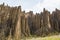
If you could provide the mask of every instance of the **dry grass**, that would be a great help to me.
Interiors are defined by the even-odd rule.
[[[37,37],[25,38],[21,40],[60,40],[60,35],[54,35],[54,36],[42,37]]]

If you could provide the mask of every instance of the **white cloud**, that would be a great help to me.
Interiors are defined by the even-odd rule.
[[[11,1],[13,0],[8,1],[10,0],[0,0],[0,4],[2,4],[4,1],[6,5],[7,4],[10,6],[17,6],[21,5],[23,10],[27,11],[26,12],[31,10],[35,12],[40,12],[44,9],[42,8],[45,8],[50,11],[52,11],[56,8],[60,9],[60,0],[37,0],[37,3],[36,0],[32,1],[28,0],[29,1],[25,0],[16,0],[18,1],[15,0]],[[25,3],[26,3],[26,4],[25,5]]]
[[[35,5],[31,10],[33,10],[35,12],[40,12],[44,9],[42,8],[45,8],[51,12],[52,11],[56,8],[60,9],[60,0],[44,0],[44,1],[40,3],[40,2]]]

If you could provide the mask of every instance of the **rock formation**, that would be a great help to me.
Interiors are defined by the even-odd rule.
[[[11,32],[12,39],[13,38],[14,38],[15,35],[16,40],[20,40],[17,38],[21,38],[21,36],[24,37],[22,36],[27,36],[27,37],[31,35],[36,35],[41,36],[46,34],[46,35],[50,33],[55,31],[60,32],[60,10],[56,9],[56,10],[52,12],[52,15],[48,10],[47,11],[44,7],[43,12],[34,14],[33,11],[27,12],[26,14],[26,12],[21,10],[21,6],[15,7],[11,7],[7,5],[6,7],[4,4],[4,2],[1,6],[0,4],[0,36],[1,34],[0,39],[3,34],[5,37],[8,37]],[[2,37],[2,39],[3,39],[3,38]]]

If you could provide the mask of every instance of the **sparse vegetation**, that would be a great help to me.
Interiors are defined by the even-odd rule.
[[[39,37],[33,38],[35,37],[30,38],[26,38],[26,40],[60,40],[60,37],[56,36],[52,36],[48,37]]]

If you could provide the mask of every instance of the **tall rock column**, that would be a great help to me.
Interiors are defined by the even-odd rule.
[[[43,30],[43,34],[48,34],[51,30],[50,18],[50,16],[49,18],[50,14],[49,11],[45,10],[45,9],[44,7],[43,14],[43,27],[44,25]]]
[[[30,36],[30,32],[29,23],[29,14],[26,14],[25,17],[25,31],[27,35],[25,36]]]
[[[15,40],[21,40],[21,16],[20,18],[21,14],[20,16],[21,12],[21,7],[19,5],[18,10],[18,17],[16,26],[15,33]]]
[[[23,10],[22,14],[21,18],[22,16],[21,21],[21,33],[22,31],[21,36],[23,37],[27,35],[25,31],[25,27],[26,29],[25,24],[25,12]]]

